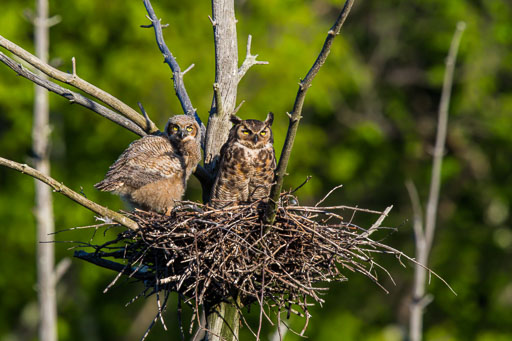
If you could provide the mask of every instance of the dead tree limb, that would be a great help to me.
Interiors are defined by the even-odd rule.
[[[149,25],[141,25],[146,28],[153,27],[154,29],[156,40],[159,48],[164,57],[165,63],[169,65],[173,74],[174,89],[180,103],[185,114],[194,116],[201,127],[203,139],[204,139],[206,129],[198,116],[197,111],[193,106],[184,84],[183,78],[184,74],[190,70],[194,66],[193,64],[183,72],[181,69],[175,58],[165,43],[163,36],[161,20],[156,15],[150,1],[148,0],[143,0],[144,5],[148,14],[148,18],[152,23]]]
[[[145,131],[149,133],[158,131],[158,129],[152,121],[148,120],[133,109],[121,101],[110,94],[80,78],[76,73],[76,68],[73,62],[73,73],[71,74],[64,72],[54,68],[7,39],[0,35],[0,45],[4,48],[42,72],[54,79],[71,85],[80,90],[96,98],[117,111],[124,116],[132,121]]]
[[[241,82],[240,81],[249,69],[254,65],[265,65],[270,63],[267,61],[258,61],[257,59],[258,55],[252,55],[251,51],[252,37],[253,36],[249,35],[247,40],[246,51],[246,56],[242,64],[238,70],[238,82]]]
[[[270,223],[274,221],[278,202],[285,176],[288,163],[296,134],[301,116],[303,105],[307,91],[311,85],[313,80],[329,55],[331,46],[334,39],[339,33],[352,7],[354,0],[347,0],[344,6],[334,24],[328,32],[321,51],[316,60],[304,79],[300,82],[298,92],[294,104],[292,112],[288,114],[289,118],[289,126],[275,175],[275,183],[272,187],[270,195],[270,200],[265,213],[265,220]]]
[[[99,215],[102,217],[106,217],[132,230],[137,230],[138,226],[136,222],[129,218],[117,212],[113,211],[94,202],[77,193],[66,186],[65,185],[25,164],[21,164],[4,158],[0,157],[0,166],[4,166],[18,171],[31,176],[43,182],[52,188],[53,188],[54,192],[58,192]]]
[[[91,110],[134,133],[140,136],[146,135],[146,132],[139,126],[129,119],[86,97],[78,93],[72,91],[42,77],[33,73],[1,52],[0,53],[0,60],[19,75],[50,91],[62,96],[69,100],[72,103],[76,103],[86,108]]]
[[[136,279],[145,280],[150,278],[154,276],[154,275],[143,270],[132,267],[102,258],[98,256],[93,253],[89,253],[82,250],[74,252],[74,257],[81,259],[101,267],[120,273],[124,274],[128,276]]]
[[[414,228],[416,244],[416,259],[421,266],[415,265],[414,281],[413,288],[413,295],[410,308],[409,329],[409,339],[412,341],[421,341],[423,330],[423,317],[424,309],[431,299],[425,295],[426,289],[427,271],[424,266],[427,266],[435,232],[440,189],[441,171],[447,132],[448,114],[455,64],[461,38],[466,26],[464,22],[459,22],[452,39],[446,63],[442,92],[438,115],[438,121],[429,194],[427,203],[426,214],[423,225],[417,193],[411,182],[408,186],[408,190],[413,204],[415,220]]]

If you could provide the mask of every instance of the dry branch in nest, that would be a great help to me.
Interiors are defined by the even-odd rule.
[[[296,199],[288,193],[282,195],[274,224],[266,225],[262,222],[263,206],[260,202],[221,209],[215,209],[205,205],[191,202],[183,202],[168,216],[142,211],[129,213],[130,218],[137,222],[139,229],[122,231],[114,240],[101,245],[87,244],[95,253],[77,252],[76,256],[119,272],[113,283],[123,274],[142,281],[145,287],[144,293],[163,293],[166,299],[171,292],[178,292],[197,315],[199,305],[211,305],[235,296],[242,307],[256,302],[268,320],[272,323],[268,310],[274,310],[280,319],[280,312],[295,313],[309,319],[308,305],[315,302],[323,304],[322,294],[327,290],[326,282],[346,281],[348,272],[358,272],[366,276],[380,286],[377,274],[378,269],[389,275],[386,270],[375,262],[373,255],[377,253],[386,253],[410,259],[401,252],[371,238],[372,233],[385,228],[380,225],[392,207],[382,212],[344,206],[297,206]],[[356,212],[376,215],[376,221],[368,230],[350,222]],[[158,298],[160,310],[166,308]],[[123,265],[110,259],[122,259]]]

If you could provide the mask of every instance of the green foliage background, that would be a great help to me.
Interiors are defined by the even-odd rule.
[[[386,243],[414,255],[410,202],[403,181],[413,179],[424,203],[428,190],[432,149],[446,54],[457,22],[462,19],[468,24],[459,50],[452,101],[438,222],[439,226],[430,266],[447,280],[459,295],[455,296],[436,278],[427,286],[434,299],[425,312],[426,340],[512,340],[512,231],[510,213],[512,191],[512,4],[509,0],[357,1],[325,64],[309,91],[285,186],[297,187],[309,174],[314,178],[298,193],[302,203],[314,203],[338,183],[344,186],[328,202],[381,210],[391,204],[395,205],[387,224],[399,230],[384,236]],[[122,1],[77,0],[71,1],[51,1],[51,13],[61,15],[62,22],[51,29],[51,62],[66,72],[71,69],[71,56],[76,58],[78,75],[135,107],[138,100],[161,128],[169,116],[181,112],[172,87],[171,74],[155,44],[152,31],[138,26],[147,23],[142,2]],[[289,0],[237,1],[240,64],[244,57],[247,34],[253,34],[252,51],[271,64],[253,67],[240,84],[238,98],[245,101],[239,116],[263,119],[269,110],[276,114],[274,128],[276,151],[280,152],[287,126],[286,111],[291,110],[300,77],[304,76],[316,57],[327,32],[343,4],[333,0]],[[33,179],[0,167],[0,224],[3,236],[0,249],[0,341],[35,340],[37,324],[35,262],[36,233],[33,214]],[[394,260],[380,255],[377,260],[388,267],[397,285],[382,276],[388,295],[363,276],[348,273],[349,282],[332,284],[323,308],[314,307],[307,335],[313,340],[399,340],[404,336],[413,271],[411,265],[404,269]],[[113,273],[75,259],[58,286],[59,340],[139,340],[153,316],[153,298],[124,306],[142,287],[122,281],[105,295],[101,292],[113,278]],[[93,190],[93,184],[101,179],[110,164],[136,136],[102,118],[55,95],[51,95],[52,176],[91,199],[114,209],[123,208],[118,198]],[[209,1],[152,1],[157,13],[170,27],[164,31],[166,40],[183,69],[194,63],[195,67],[184,78],[193,103],[205,123],[212,98],[214,55]],[[33,85],[0,64],[0,156],[30,164]],[[0,10],[0,34],[33,52],[33,28],[22,12],[33,7],[33,1],[5,0]],[[94,223],[93,214],[65,198],[54,195],[57,230]],[[174,297],[167,315],[168,333],[156,325],[148,340],[178,340]],[[72,231],[55,235],[57,241],[89,240],[91,232]],[[57,260],[73,255],[68,243],[57,243]],[[200,199],[200,185],[192,178],[187,196],[195,201]],[[254,308],[248,317],[254,324],[260,313]],[[290,324],[300,330],[304,321],[292,318]],[[116,231],[110,231],[95,238],[108,238]],[[245,327],[240,339],[251,339]],[[284,340],[300,339],[289,332]],[[274,329],[267,326],[263,335],[270,335]],[[185,312],[184,321],[188,324],[190,312]]]

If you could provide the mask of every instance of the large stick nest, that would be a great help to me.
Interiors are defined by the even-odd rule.
[[[266,225],[262,222],[263,204],[259,202],[218,209],[192,202],[182,202],[167,216],[138,210],[129,214],[140,227],[137,231],[127,230],[122,232],[113,240],[101,245],[86,244],[95,249],[94,253],[77,252],[77,256],[143,281],[146,289],[151,293],[166,292],[178,292],[196,313],[199,305],[205,304],[210,305],[234,297],[245,306],[257,301],[261,307],[273,307],[279,311],[292,311],[309,319],[307,297],[321,304],[326,282],[347,281],[346,272],[360,272],[378,284],[376,269],[381,268],[373,259],[373,253],[389,253],[402,256],[401,252],[370,238],[375,231],[385,228],[380,225],[392,207],[381,212],[344,206],[322,207],[318,206],[298,206],[295,198],[290,195],[283,195],[273,225]],[[366,229],[350,222],[356,212],[375,215],[375,223]],[[107,258],[123,259],[125,265],[107,260]],[[303,312],[296,311],[293,305],[298,305]],[[348,216],[349,222],[342,216],[342,212]]]

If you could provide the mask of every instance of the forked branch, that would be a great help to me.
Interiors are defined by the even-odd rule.
[[[292,111],[289,115],[289,125],[286,138],[283,147],[275,175],[275,182],[271,190],[269,203],[265,215],[265,220],[270,223],[274,221],[278,202],[291,152],[301,116],[303,104],[305,99],[306,93],[316,75],[328,57],[333,40],[339,34],[355,0],[347,0],[344,6],[334,24],[328,32],[327,36],[321,51],[316,60],[304,79],[299,83],[299,87]]]
[[[241,82],[240,81],[249,69],[254,65],[265,65],[270,63],[267,61],[258,61],[257,59],[258,55],[252,55],[251,53],[251,49],[252,37],[250,34],[248,37],[246,49],[246,56],[241,66],[238,70],[238,82]]]
[[[82,91],[96,98],[114,109],[124,116],[132,121],[142,129],[149,133],[159,131],[153,122],[149,121],[130,107],[118,99],[101,89],[93,85],[82,79],[76,74],[76,70],[71,74],[59,70],[49,65],[27,51],[0,35],[0,45],[15,55],[50,77],[56,80],[69,84]]]
[[[138,224],[134,221],[117,212],[113,211],[94,202],[77,193],[61,183],[50,177],[45,175],[31,167],[25,164],[21,164],[4,158],[0,157],[0,166],[7,167],[28,175],[45,183],[51,187],[56,192],[60,193],[88,209],[103,217],[107,217],[120,224],[132,230],[138,230]]]

